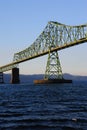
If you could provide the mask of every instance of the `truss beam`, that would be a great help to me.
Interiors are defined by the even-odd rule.
[[[50,50],[55,49],[61,48],[65,47],[65,48],[69,47],[73,45],[73,43],[75,43],[74,45],[77,45],[78,43],[87,42],[87,25],[73,26],[69,26],[55,22],[51,22],[53,21],[49,22],[48,23],[44,30],[43,31],[35,41],[32,45],[24,50],[14,54],[14,61],[18,61],[18,62],[23,60],[24,59],[30,58],[33,57],[44,54],[45,53],[49,51],[49,49],[50,47]]]
[[[12,69],[13,68],[14,68],[20,63],[37,57],[48,54],[50,49],[50,53],[51,52],[63,49],[86,42],[87,42],[87,24],[83,25],[75,26],[70,26],[66,25],[56,22],[50,21],[42,32],[39,36],[33,43],[32,45],[27,48],[26,49],[14,54],[13,61],[13,62],[4,66],[1,66],[0,68],[0,72],[4,72]]]

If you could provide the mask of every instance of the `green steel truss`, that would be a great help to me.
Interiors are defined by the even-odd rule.
[[[20,63],[37,57],[44,55],[49,53],[49,49],[50,51],[51,52],[59,50],[72,46],[85,42],[87,42],[87,24],[78,26],[70,26],[66,25],[56,22],[50,21],[42,32],[34,42],[27,48],[26,49],[14,54],[13,61],[13,62],[4,66],[1,66],[0,68],[0,72],[2,72],[10,70],[16,66]]]
[[[48,23],[44,30],[43,31],[31,46],[30,46],[24,50],[14,54],[14,61],[18,61],[29,58],[40,55],[46,52],[50,49],[50,50],[54,48],[65,46],[66,46],[66,47],[74,42],[76,42],[77,44],[78,40],[87,38],[87,25],[73,26],[69,26],[55,22],[48,22]]]
[[[44,79],[63,79],[62,72],[62,68],[61,67],[59,58],[58,53],[59,52],[55,51],[50,53],[49,51],[47,64],[46,68],[45,75]]]

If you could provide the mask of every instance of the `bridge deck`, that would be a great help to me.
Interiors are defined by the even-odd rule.
[[[73,46],[86,42],[87,42],[87,24],[83,25],[75,26],[70,26],[66,25],[56,22],[50,21],[42,32],[32,44],[27,48],[26,49],[14,54],[13,61],[13,62],[6,65],[0,67],[0,72],[4,72],[12,69],[13,68],[17,67],[18,64],[22,62],[36,58],[47,54],[50,52],[57,51]]]
[[[43,52],[36,55],[30,56],[32,57],[25,58],[21,60],[10,63],[0,67],[0,72],[4,72],[10,70],[15,67],[18,66],[16,65],[25,61],[33,59],[47,54],[49,53],[50,50],[50,52],[57,51],[67,48],[73,46],[86,42],[87,42],[87,38],[83,38],[81,39],[77,40],[79,41],[75,41],[71,43],[68,43],[67,45],[67,43],[61,46],[58,46],[54,48],[52,48],[49,50]]]

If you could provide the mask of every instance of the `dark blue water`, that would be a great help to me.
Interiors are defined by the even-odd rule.
[[[0,130],[87,130],[87,82],[76,82],[72,84],[66,84],[42,85],[26,84],[16,85],[4,84],[0,85]]]

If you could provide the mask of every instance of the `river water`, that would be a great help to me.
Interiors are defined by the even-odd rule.
[[[10,84],[0,84],[0,130],[87,130],[87,82],[74,82],[71,84],[60,84],[40,85],[34,85],[33,83],[29,84],[12,85]]]

